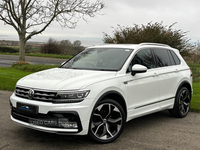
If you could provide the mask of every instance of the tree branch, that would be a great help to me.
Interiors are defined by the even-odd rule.
[[[1,20],[10,25],[13,26],[18,33],[20,35],[24,34],[25,37],[24,38],[25,42],[31,38],[33,36],[43,32],[54,20],[58,22],[62,27],[67,27],[71,28],[75,27],[76,24],[82,17],[85,21],[85,16],[94,17],[98,11],[99,11],[104,7],[104,3],[102,1],[98,0],[97,1],[93,3],[87,2],[87,0],[51,0],[19,0],[18,2],[11,0],[2,0],[2,4],[0,4],[0,20]],[[28,34],[27,37],[25,35]]]
[[[18,25],[19,27],[21,24],[19,17],[16,15],[15,11],[15,7],[13,1],[9,1],[9,3],[8,4],[10,9],[11,10],[7,11],[11,13],[11,16],[15,21]]]

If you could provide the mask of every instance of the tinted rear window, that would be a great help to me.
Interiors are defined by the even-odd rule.
[[[170,50],[168,50],[168,54],[171,62],[171,65],[176,65],[174,58],[173,59],[171,52],[170,54]]]
[[[170,66],[171,64],[170,57],[169,59],[168,51],[164,49],[154,49],[154,53],[157,61],[157,66],[160,67]]]
[[[179,58],[178,57],[173,51],[170,51],[170,52],[172,55],[177,66],[178,65],[181,63]]]

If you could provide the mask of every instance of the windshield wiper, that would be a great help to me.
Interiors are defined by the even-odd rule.
[[[105,71],[117,71],[119,70],[113,69],[96,69],[94,70]]]
[[[90,68],[67,68],[63,67],[61,68],[70,69],[75,69],[84,70],[88,70],[101,71],[119,71],[116,69],[104,69]]]

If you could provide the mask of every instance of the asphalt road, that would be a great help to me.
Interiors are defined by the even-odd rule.
[[[64,59],[48,58],[38,57],[26,56],[26,62],[28,62],[32,64],[46,64],[55,65],[59,65],[66,60]],[[19,56],[9,55],[0,55],[0,67],[10,67],[11,65],[19,60]]]
[[[0,91],[0,150],[17,150],[21,149],[30,150],[41,150],[49,149],[47,150],[64,149],[86,149],[88,150],[93,149],[97,150],[106,149],[112,149],[119,150],[123,149],[140,150],[200,150],[200,114],[190,112],[186,118],[180,119],[174,118],[169,115],[167,111],[164,111],[150,115],[135,119],[127,123],[123,132],[119,138],[115,142],[107,144],[98,144],[93,142],[86,136],[73,136],[59,135],[41,132],[26,128],[14,123],[10,119],[10,115],[9,98],[12,92],[4,91]]]

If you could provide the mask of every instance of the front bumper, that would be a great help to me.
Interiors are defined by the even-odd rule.
[[[11,120],[12,120],[17,123],[27,127],[43,131],[48,132],[61,134],[70,133],[78,133],[82,131],[82,127],[79,116],[78,115],[76,112],[49,112],[47,115],[43,114],[30,114],[18,111],[17,109],[12,107],[11,114]],[[65,123],[70,123],[72,124],[67,126],[69,127],[65,128],[67,127],[62,125]],[[74,124],[74,128],[73,126]]]
[[[30,100],[18,97],[13,94],[10,98],[11,110],[11,120],[19,124],[29,128],[46,132],[61,134],[73,134],[84,135],[88,133],[89,120],[90,118],[91,110],[89,106],[89,104],[80,103],[72,104],[56,104],[43,102],[33,101],[35,100]],[[27,112],[17,109],[17,104],[18,102],[31,105],[37,105],[38,107],[38,113],[35,114]]]
[[[11,116],[11,120],[14,121],[14,122],[29,128],[45,132],[54,133],[61,134],[65,134],[77,132],[77,129],[58,129],[57,127],[57,129],[45,127],[33,125],[25,122],[20,121],[12,117],[12,114]]]

